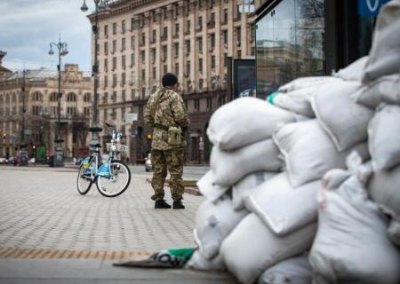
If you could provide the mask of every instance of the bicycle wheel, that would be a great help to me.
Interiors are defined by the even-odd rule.
[[[84,195],[89,192],[90,189],[93,182],[90,174],[86,173],[86,170],[82,164],[79,169],[78,175],[77,178],[77,186],[78,192],[82,195]]]
[[[110,178],[101,176],[97,177],[96,185],[99,191],[103,196],[110,197],[115,197],[123,193],[128,187],[130,183],[131,179],[131,174],[129,169],[127,165],[122,162],[117,160],[113,160],[110,165],[110,172],[111,176]]]

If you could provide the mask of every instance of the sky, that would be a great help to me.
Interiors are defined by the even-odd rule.
[[[53,42],[58,44],[61,35],[61,41],[67,43],[69,53],[62,57],[62,66],[66,63],[70,63],[79,64],[80,70],[87,71],[91,71],[90,47],[91,27],[87,15],[94,10],[93,0],[86,0],[86,3],[89,7],[89,11],[85,13],[81,12],[80,8],[84,0],[0,0],[0,9],[1,13],[0,20],[0,50],[8,53],[3,59],[2,65],[7,68],[13,71],[19,71],[25,68],[30,70],[44,68],[56,69],[58,62],[58,52],[53,47],[54,55],[50,56],[48,53],[50,48],[49,44]]]

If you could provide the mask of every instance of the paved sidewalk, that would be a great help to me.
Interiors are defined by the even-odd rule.
[[[145,181],[148,175],[134,174],[129,188],[121,196],[114,198],[102,197],[94,184],[88,195],[81,196],[76,189],[76,171],[61,171],[50,168],[37,169],[0,167],[0,283],[117,283],[106,281],[117,280],[119,284],[127,281],[148,279],[152,283],[231,283],[231,278],[226,274],[215,274],[215,282],[204,273],[184,270],[159,270],[137,269],[110,267],[113,261],[139,256],[145,257],[152,253],[166,248],[189,247],[195,246],[193,232],[196,211],[204,197],[186,194],[184,198],[185,210],[153,210],[154,203],[149,198],[152,192],[150,185]],[[187,280],[194,278],[203,279],[196,282],[174,281],[180,277]],[[165,188],[167,201],[171,202],[169,189]],[[111,278],[121,274],[121,278]],[[166,276],[171,281],[164,282]],[[96,278],[102,281],[93,282]],[[27,279],[33,280],[24,282]]]

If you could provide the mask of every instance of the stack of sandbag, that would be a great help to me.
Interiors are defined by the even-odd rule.
[[[368,194],[364,185],[366,178],[359,178],[357,174],[352,174],[351,172],[337,169],[328,172],[324,177],[324,186],[319,193],[319,199],[318,230],[309,257],[310,262],[313,269],[313,283],[359,283],[365,284],[382,283],[395,284],[400,283],[400,253],[389,240],[386,231],[388,224],[388,220],[373,201],[368,199]]]

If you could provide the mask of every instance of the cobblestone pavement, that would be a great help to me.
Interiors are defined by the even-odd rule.
[[[203,197],[186,194],[184,198],[185,210],[155,210],[149,197],[152,193],[151,187],[145,180],[148,175],[134,173],[130,186],[125,193],[118,197],[112,198],[102,197],[94,184],[89,193],[84,196],[80,195],[76,188],[77,171],[69,169],[0,167],[0,257],[40,257],[89,257],[107,259],[122,258],[130,254],[143,255],[166,248],[195,246],[192,231],[194,227],[195,212],[202,201]],[[167,201],[171,202],[169,188],[166,188]]]

